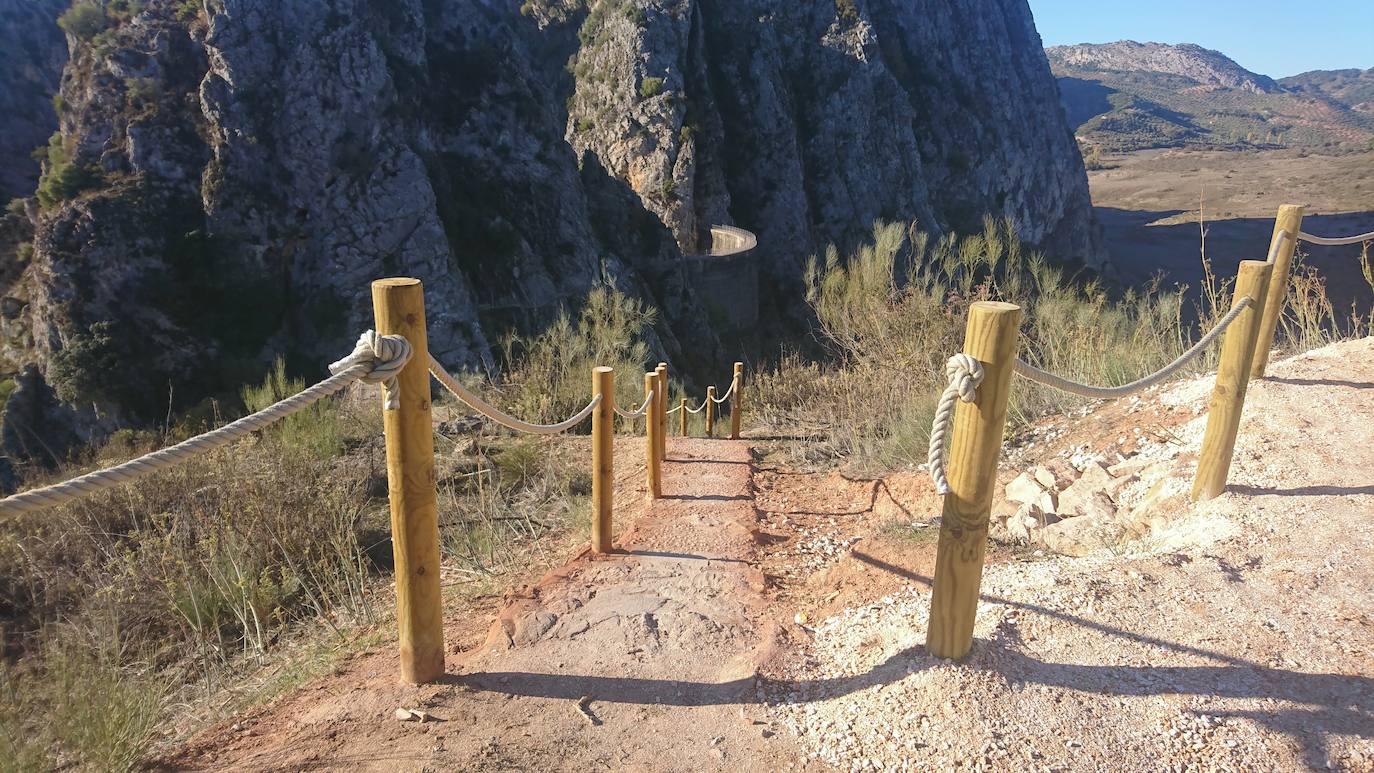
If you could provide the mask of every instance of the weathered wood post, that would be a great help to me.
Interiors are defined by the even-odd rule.
[[[963,658],[971,647],[985,553],[991,505],[996,486],[997,464],[1001,449],[1021,311],[1020,306],[999,302],[976,302],[970,308],[963,351],[983,364],[983,377],[975,403],[958,402],[953,419],[948,478],[950,491],[944,499],[926,644],[929,653],[944,658]]]
[[[591,544],[594,553],[606,553],[612,549],[612,523],[613,471],[614,371],[611,367],[598,366],[592,369],[592,386],[593,398],[600,396],[600,401],[592,413],[592,484],[593,516]]]
[[[688,400],[684,396],[680,403],[680,418],[679,423],[680,437],[688,437],[688,423],[689,413],[687,409]]]
[[[1236,317],[1225,332],[1206,428],[1191,496],[1194,501],[1204,501],[1219,495],[1224,491],[1231,463],[1256,348],[1260,322],[1266,310],[1267,294],[1274,266],[1263,261],[1242,261],[1239,266],[1232,304],[1247,296],[1254,301]]]
[[[715,405],[715,386],[708,386],[706,393],[705,408],[705,433],[707,437],[713,437]]]
[[[1275,254],[1264,304],[1264,313],[1259,324],[1253,361],[1250,373],[1252,378],[1260,378],[1264,376],[1276,331],[1286,300],[1292,260],[1305,211],[1303,206],[1286,204],[1279,207],[1276,217],[1270,245],[1282,230],[1288,233]]]
[[[660,362],[656,367],[655,372],[658,378],[657,384],[663,399],[657,403],[657,411],[656,416],[659,424],[658,445],[659,453],[657,457],[661,460],[666,458],[667,416],[666,412],[668,387],[668,366],[666,362]]]
[[[661,482],[661,470],[659,454],[659,440],[660,424],[657,417],[660,395],[657,373],[651,371],[644,375],[644,384],[646,403],[646,460],[647,490],[650,498],[655,499],[662,497]]]
[[[743,362],[734,362],[733,393],[731,399],[731,424],[730,439],[739,440],[743,401],[742,395],[743,387]]]
[[[376,329],[380,334],[405,336],[412,348],[412,357],[397,376],[399,409],[383,411],[388,486],[395,571],[397,618],[402,680],[415,684],[437,681],[445,672],[437,501],[423,287],[419,280],[411,278],[388,278],[371,283]]]

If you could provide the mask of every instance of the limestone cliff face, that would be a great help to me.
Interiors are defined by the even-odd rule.
[[[96,406],[117,420],[161,414],[171,391],[179,406],[254,376],[274,351],[314,364],[345,351],[370,318],[369,279],[414,274],[426,282],[432,351],[455,367],[488,361],[493,338],[512,328],[535,329],[598,282],[611,280],[664,310],[655,346],[686,366],[707,364],[719,351],[716,336],[696,329],[702,307],[678,262],[699,248],[710,223],[732,223],[759,233],[767,290],[766,324],[798,319],[800,266],[828,242],[851,243],[878,218],[917,218],[928,230],[974,230],[985,213],[1014,216],[1027,237],[1061,258],[1095,264],[1100,254],[1084,173],[1024,0],[940,0],[918,10],[897,0],[600,0],[590,6],[575,0],[277,0],[207,0],[199,11],[180,2],[150,0],[132,15],[111,15],[97,38],[68,37],[71,55],[61,84],[63,146],[44,164],[53,185],[37,221],[34,263],[8,294],[27,302],[21,322],[33,339],[5,342],[12,368],[33,360],[67,403]]]
[[[0,0],[0,151],[0,202],[7,202],[14,197],[32,195],[39,165],[29,156],[35,148],[44,144],[56,127],[56,118],[51,99],[57,88],[67,51],[63,36],[56,24],[56,17],[67,4],[66,0]]]

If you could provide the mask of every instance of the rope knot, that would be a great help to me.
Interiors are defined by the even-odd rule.
[[[944,470],[944,452],[945,438],[954,410],[956,399],[971,403],[976,401],[978,388],[984,376],[983,367],[978,360],[965,353],[957,353],[949,358],[944,370],[949,383],[942,394],[937,407],[929,440],[927,467],[938,493],[942,495],[950,493]]]
[[[981,383],[984,374],[982,364],[971,356],[964,353],[958,353],[950,357],[945,368],[945,373],[951,387],[955,389],[960,399],[965,402],[975,402],[977,394],[977,389]]]
[[[413,351],[407,339],[399,335],[381,335],[370,329],[361,334],[352,352],[346,357],[330,365],[330,372],[336,374],[358,365],[368,366],[369,370],[358,378],[366,383],[381,384],[383,392],[385,410],[397,410],[400,406],[397,376],[408,362]]]

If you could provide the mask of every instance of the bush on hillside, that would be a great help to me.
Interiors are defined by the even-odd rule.
[[[108,21],[104,11],[97,3],[81,0],[59,16],[57,20],[59,27],[68,33],[83,41],[89,41],[106,28]]]

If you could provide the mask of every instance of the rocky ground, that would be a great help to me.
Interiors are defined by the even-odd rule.
[[[390,646],[358,657],[329,677],[262,709],[211,729],[160,762],[167,768],[533,769],[1160,770],[1374,769],[1374,606],[1366,592],[1374,575],[1374,537],[1363,526],[1374,505],[1374,453],[1366,438],[1374,410],[1374,338],[1339,344],[1273,364],[1269,378],[1253,384],[1227,494],[1198,506],[1185,501],[1212,381],[1199,377],[1048,423],[1007,451],[1003,482],[1025,504],[999,504],[971,656],[955,664],[923,652],[939,500],[917,472],[871,480],[774,468],[756,451],[763,443],[672,439],[665,498],[645,506],[639,476],[621,475],[619,554],[578,558],[506,598],[494,615],[449,619],[449,677],[438,686],[400,686]],[[1072,546],[1061,535],[1093,523]]]

